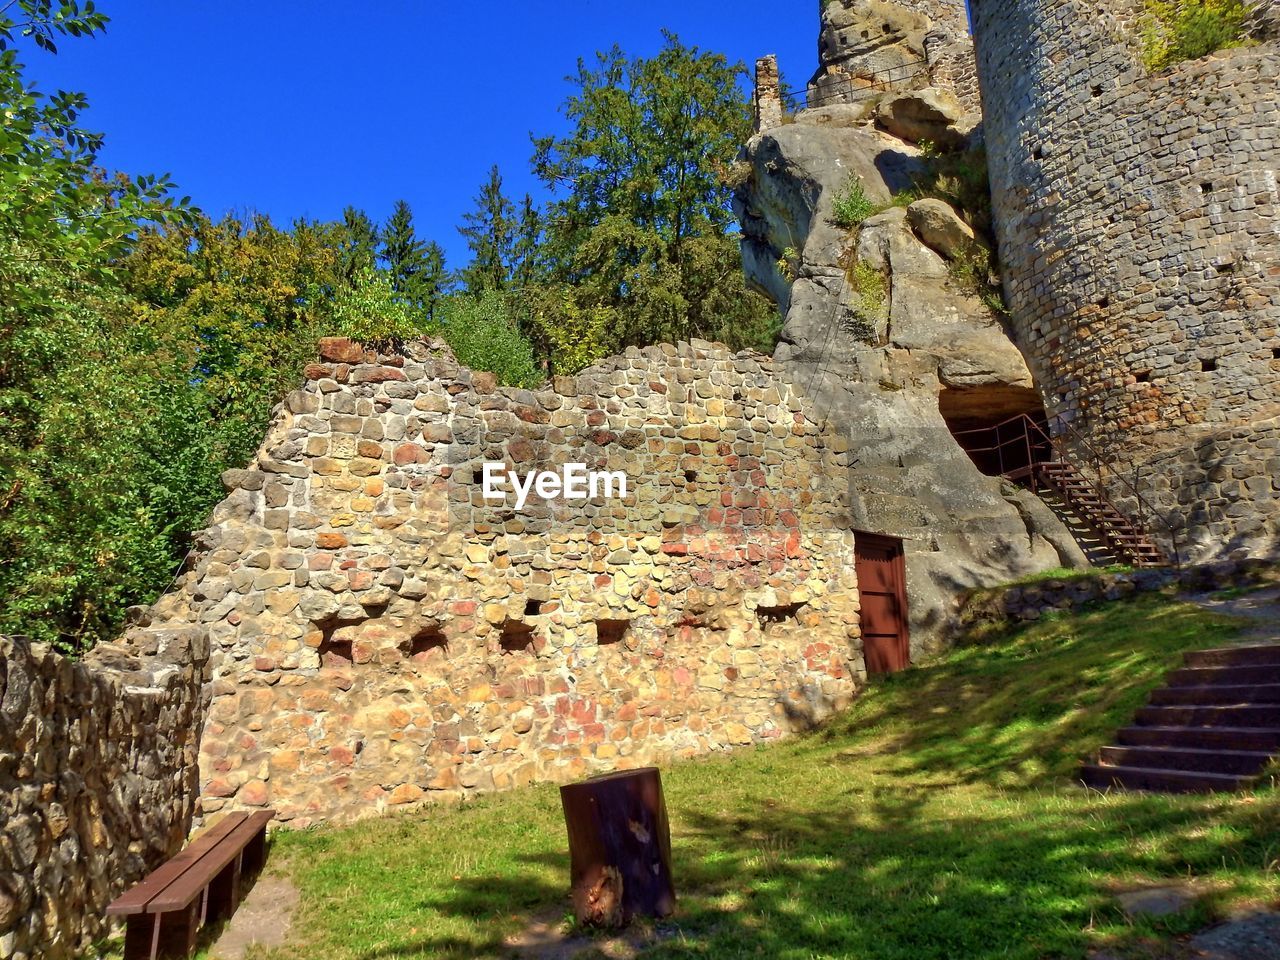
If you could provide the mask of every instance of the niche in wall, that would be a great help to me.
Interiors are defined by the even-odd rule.
[[[508,619],[502,624],[499,639],[500,647],[504,653],[513,653],[529,651],[532,647],[535,635],[533,626],[522,621]]]
[[[625,619],[604,619],[595,621],[597,633],[597,643],[602,646],[615,644],[620,642],[624,639],[630,628],[630,621]]]
[[[756,616],[762,630],[767,632],[771,626],[795,621],[799,613],[804,607],[805,603],[794,603],[782,605],[757,607]]]

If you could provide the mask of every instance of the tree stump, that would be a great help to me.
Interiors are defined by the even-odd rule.
[[[671,856],[669,827],[658,769],[652,767],[608,774],[560,787],[568,834],[571,859],[571,887],[575,916],[580,924],[609,928],[625,927],[636,914],[663,917],[674,912],[675,896],[670,863]]]

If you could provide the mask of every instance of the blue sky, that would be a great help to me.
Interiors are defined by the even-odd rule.
[[[721,0],[490,0],[486,3],[386,0],[341,3],[328,0],[99,0],[98,7],[113,18],[107,32],[91,40],[64,39],[57,56],[24,50],[29,75],[46,93],[58,88],[84,91],[91,102],[85,125],[107,134],[106,165],[133,173],[168,173],[209,214],[258,209],[285,223],[297,217],[336,218],[349,203],[384,221],[397,197],[409,200],[421,233],[443,243],[455,268],[466,260],[466,249],[455,229],[493,163],[499,163],[512,196],[536,189],[528,172],[529,134],[559,132],[565,127],[557,109],[571,88],[564,81],[579,58],[618,41],[629,54],[651,55],[660,47],[662,27],[674,29],[683,40],[752,65],[758,55],[777,53],[789,82],[801,87],[816,67],[817,5],[813,0],[738,0],[730,5]]]

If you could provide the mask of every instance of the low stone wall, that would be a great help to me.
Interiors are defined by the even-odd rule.
[[[182,847],[191,823],[198,789],[198,740],[204,705],[202,687],[209,648],[203,630],[187,629],[136,632],[129,646],[102,645],[78,663],[19,638],[0,637],[0,916],[0,959],[5,960],[56,960],[73,957],[106,932],[104,909],[111,899]]]
[[[417,342],[384,354],[332,339],[281,410],[254,464],[225,476],[232,494],[215,512],[192,571],[151,614],[158,622],[207,624],[213,643],[212,701],[201,754],[204,812],[271,805],[290,824],[365,816],[410,804],[644,764],[773,739],[811,725],[851,700],[862,672],[846,438],[826,430],[766,357],[699,342],[635,350],[535,391],[499,388],[491,376],[461,367],[441,344]],[[583,500],[484,498],[486,464],[500,463],[522,475],[577,463],[628,477],[627,495]]]
[[[957,637],[981,624],[1034,621],[1053,611],[1071,612],[1093,604],[1120,600],[1139,594],[1167,590],[1203,592],[1274,582],[1280,577],[1280,570],[1275,563],[1257,559],[1226,561],[1174,569],[1153,569],[1070,578],[1050,579],[972,592],[962,605],[954,627]]]

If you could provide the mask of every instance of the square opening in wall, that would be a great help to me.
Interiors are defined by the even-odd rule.
[[[1218,368],[1218,364],[1216,358],[1201,358],[1200,363],[1202,372],[1215,372]]]
[[[766,630],[771,626],[791,621],[795,621],[800,611],[806,605],[802,603],[794,603],[785,605],[771,606],[759,606],[756,611],[757,619],[762,629]]]
[[[1212,183],[1208,182],[1204,182],[1200,184],[1201,193],[1206,195],[1212,192],[1213,187]]]
[[[684,471],[684,478],[687,483],[694,483],[697,478],[697,471],[690,469]]]
[[[435,651],[439,651],[441,656],[445,653],[447,646],[447,639],[438,625],[431,625],[418,630],[412,634],[402,646],[406,656],[411,659],[418,660],[425,660]]]
[[[326,636],[322,641],[318,651],[322,667],[339,668],[352,665],[353,661],[352,641],[348,639],[343,639]]]
[[[481,485],[483,482],[483,470],[472,470],[472,483],[475,485]]]
[[[625,619],[607,619],[595,621],[597,632],[597,641],[599,645],[610,645],[622,641],[628,632],[630,625],[630,621]]]
[[[1149,369],[1135,372],[1135,378],[1138,383],[1150,383],[1152,378],[1152,373]]]
[[[500,637],[500,646],[505,653],[513,653],[527,651],[531,648],[534,638],[534,630],[532,626],[521,621],[509,620],[502,625]]]
[[[1271,351],[1272,357],[1274,359],[1280,359],[1280,347],[1273,347]]]
[[[543,601],[531,598],[526,600],[524,607],[524,616],[537,616],[542,614]]]

